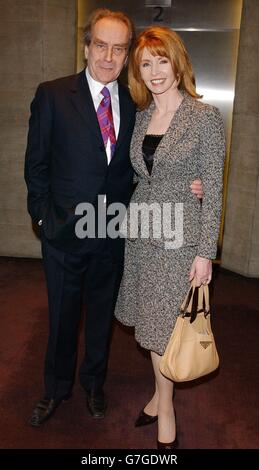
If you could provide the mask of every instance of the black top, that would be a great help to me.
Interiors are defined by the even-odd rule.
[[[143,157],[148,171],[151,176],[151,174],[153,166],[153,159],[155,151],[161,140],[164,134],[157,135],[153,134],[146,134],[144,139],[143,142],[142,147]]]

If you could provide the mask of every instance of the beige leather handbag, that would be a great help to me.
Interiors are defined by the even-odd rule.
[[[213,334],[211,329],[209,299],[209,290],[207,285],[203,285],[197,288],[196,288],[193,282],[181,307],[181,313],[177,320],[165,352],[160,361],[160,370],[164,376],[176,382],[181,382],[193,380],[208,374],[217,369],[219,363],[219,359]],[[198,308],[194,309],[193,306],[194,295],[196,289],[198,289]]]

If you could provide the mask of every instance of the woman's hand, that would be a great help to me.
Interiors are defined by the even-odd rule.
[[[194,180],[190,186],[191,190],[192,193],[197,196],[198,199],[202,199],[204,195],[203,192],[203,187],[202,182],[199,178],[198,180]]]
[[[198,288],[201,284],[207,284],[211,281],[212,275],[212,262],[210,259],[199,257],[201,256],[196,256],[192,264],[189,279],[191,282],[194,278],[195,280],[195,284]]]

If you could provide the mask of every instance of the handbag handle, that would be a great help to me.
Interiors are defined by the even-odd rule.
[[[198,304],[197,313],[202,312],[204,312],[205,316],[205,317],[210,313],[209,294],[209,289],[207,284],[205,285],[201,285],[198,289]]]
[[[193,282],[192,282],[190,287],[182,304],[180,308],[181,314],[182,312],[184,317],[187,313],[191,314],[193,302],[193,299],[195,290],[195,286]]]
[[[195,318],[198,312],[204,312],[205,318],[209,314],[210,310],[209,301],[209,290],[208,285],[202,285],[197,288],[194,280],[193,280],[185,298],[180,308],[183,317],[186,316],[191,316],[191,323]],[[197,297],[197,292],[198,294],[198,300]],[[193,306],[196,305],[196,308]]]

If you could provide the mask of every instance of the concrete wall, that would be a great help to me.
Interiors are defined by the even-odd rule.
[[[0,47],[1,51],[0,60],[0,208],[0,255],[13,256],[40,256],[40,244],[32,229],[26,206],[26,189],[23,177],[24,156],[26,143],[30,103],[33,97],[37,85],[43,81],[74,73],[76,62],[77,6],[77,0],[0,0]]]
[[[231,151],[228,185],[226,213],[222,257],[222,266],[237,273],[252,277],[259,277],[259,90],[259,63],[258,59],[259,41],[259,2],[255,0],[244,0],[241,24],[235,99],[234,106]]]

